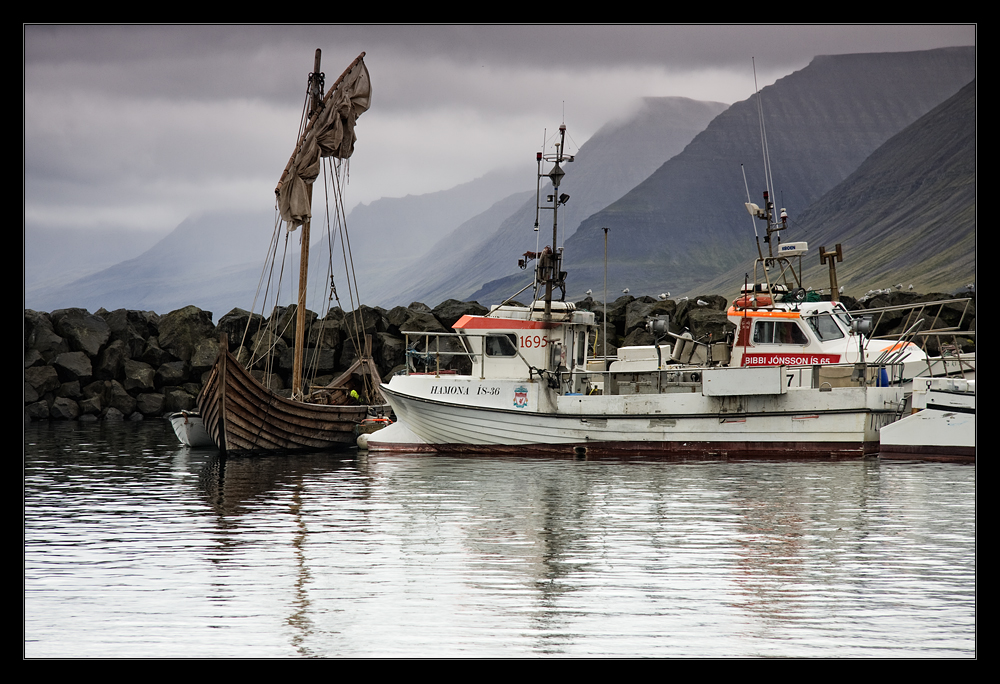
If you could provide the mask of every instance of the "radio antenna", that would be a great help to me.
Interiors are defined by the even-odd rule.
[[[765,181],[769,196],[774,197],[773,182],[769,157],[769,152],[766,135],[766,129],[762,107],[762,99],[757,80],[755,64],[755,58],[752,57],[752,63],[755,87],[757,98],[759,120],[764,167]]]

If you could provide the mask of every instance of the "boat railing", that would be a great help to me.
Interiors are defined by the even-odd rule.
[[[845,363],[799,366],[785,366],[786,386],[791,387],[801,387],[827,391],[836,387],[849,387],[870,386],[883,387],[902,384],[904,380],[904,365],[896,360],[878,363]]]
[[[581,376],[587,376],[589,390],[574,394],[595,393],[595,388],[600,388],[606,394],[656,393],[679,390],[695,391],[701,385],[704,371],[718,370],[718,366],[696,366],[681,364],[665,364],[660,369],[638,370],[623,369],[612,371],[564,371],[559,374],[560,386],[575,388],[580,384],[574,381]],[[835,388],[868,386],[883,387],[901,384],[904,380],[904,365],[898,362],[885,363],[846,363],[796,366],[783,366],[784,383],[787,388],[817,389],[821,391],[830,391]]]
[[[967,317],[971,318],[973,314],[969,310],[972,298],[957,298],[951,299],[858,310],[850,312],[853,317],[865,316],[872,318],[872,329],[876,331],[886,318],[898,312],[906,312],[901,327],[902,332],[888,335],[879,335],[875,339],[901,340],[904,336],[912,335],[911,328],[921,320],[927,321],[930,316],[930,325],[926,325],[918,332],[925,337],[935,333],[945,333],[960,334]],[[961,307],[958,320],[954,325],[943,325],[945,306],[956,310]],[[926,351],[926,338],[921,348]]]
[[[617,388],[625,377],[635,376],[639,379],[623,381],[632,384],[637,393],[642,392],[652,377],[656,377],[656,387],[676,386],[693,388],[701,384],[702,373],[720,366],[664,363],[660,369],[587,370],[580,368],[550,372],[549,378],[558,379],[557,387],[570,388],[569,393],[578,394],[586,387],[589,394],[595,386],[603,387],[603,392],[618,394]],[[480,349],[486,349],[485,339],[499,333],[458,333],[415,331],[402,331],[405,337],[406,351],[406,374],[433,374],[438,377],[443,373],[455,372],[442,368],[453,356],[467,357],[474,363],[479,362],[480,379],[485,379],[488,354],[474,351],[470,345],[472,339],[482,339]],[[827,390],[837,387],[884,386],[901,383],[904,377],[903,364],[896,359],[888,359],[878,363],[848,363],[794,366],[784,366],[786,386]],[[442,348],[441,338],[448,340],[456,338],[462,349]],[[523,361],[530,374],[534,370],[517,349],[515,354],[502,357],[508,359],[515,355]],[[415,361],[420,361],[426,370],[422,373],[415,369]],[[423,341],[423,351],[415,348]],[[610,357],[604,361],[614,361],[617,357]]]
[[[916,333],[915,337],[932,338],[938,338],[937,346],[940,355],[935,357],[925,356],[925,362],[927,366],[927,373],[932,376],[945,375],[953,376],[957,374],[962,378],[966,378],[976,373],[975,352],[967,353],[962,351],[962,347],[958,339],[960,337],[970,337],[975,338],[975,331],[927,331]],[[926,346],[926,339],[921,347]],[[950,345],[945,341],[950,340]]]
[[[898,325],[903,332],[873,337],[876,339],[915,343],[926,355],[929,343],[933,340],[937,343],[938,356],[926,356],[927,371],[930,375],[953,374],[958,373],[963,377],[975,372],[974,355],[964,354],[959,337],[975,339],[975,332],[964,329],[967,319],[975,314],[969,310],[973,300],[969,297],[876,308],[851,312],[853,317],[863,316],[872,318],[872,330],[877,330],[882,322],[904,311],[905,316]],[[945,319],[945,306],[951,310],[952,326]],[[902,355],[905,351],[902,345],[898,345],[896,353]],[[958,320],[954,320],[955,312],[959,313]]]

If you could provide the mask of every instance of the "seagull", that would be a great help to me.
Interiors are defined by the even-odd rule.
[[[662,301],[667,300],[670,296],[670,292],[666,292],[658,295],[658,299]]]
[[[700,298],[696,300],[696,304],[703,307],[709,305],[709,303],[708,302]]]
[[[629,292],[629,288],[627,287],[622,290],[623,294],[628,294]]]
[[[592,291],[591,289],[587,289],[585,294],[589,297],[590,296],[592,295]]]

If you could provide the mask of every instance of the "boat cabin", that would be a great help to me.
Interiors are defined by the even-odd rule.
[[[496,306],[485,316],[465,315],[456,322],[451,334],[406,332],[408,349],[412,339],[426,338],[423,352],[409,351],[407,355],[424,358],[427,374],[455,373],[437,369],[431,360],[436,354],[468,357],[471,363],[470,378],[499,380],[525,380],[542,377],[561,394],[587,391],[587,335],[595,326],[595,314],[587,311],[577,311],[574,304],[566,302],[551,302],[550,317],[546,321],[544,301],[535,301],[532,306]],[[447,343],[441,340],[456,339],[461,343],[461,352],[453,345],[446,350]],[[408,374],[418,374],[411,368]]]
[[[574,304],[566,302],[552,302],[550,321],[544,319],[544,302],[536,301],[531,307],[509,306],[496,306],[485,316],[464,316],[453,327],[464,338],[472,354],[472,376],[518,379],[541,372],[566,373],[585,373],[588,332],[595,324],[595,315],[591,312],[576,310]]]
[[[732,352],[732,365],[747,366],[792,365],[810,365],[857,361],[858,357],[857,339],[851,331],[851,316],[840,302],[818,302],[787,305],[745,295],[735,301],[728,311],[727,316],[737,329]]]
[[[923,353],[913,344],[867,339],[852,330],[852,316],[840,302],[772,302],[766,297],[755,297],[746,294],[736,300],[727,313],[729,320],[738,327],[733,346],[731,365],[752,367],[756,366],[787,365],[792,366],[866,362],[877,362],[888,354],[898,352],[909,362],[923,358]]]

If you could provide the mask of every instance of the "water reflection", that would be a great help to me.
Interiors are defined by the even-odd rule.
[[[672,463],[328,454],[220,459],[216,452],[178,448],[166,424],[62,424],[26,426],[25,468],[25,626],[27,655],[230,656],[449,656],[574,655],[729,656],[970,656],[974,654],[974,468],[946,464],[685,462]]]

